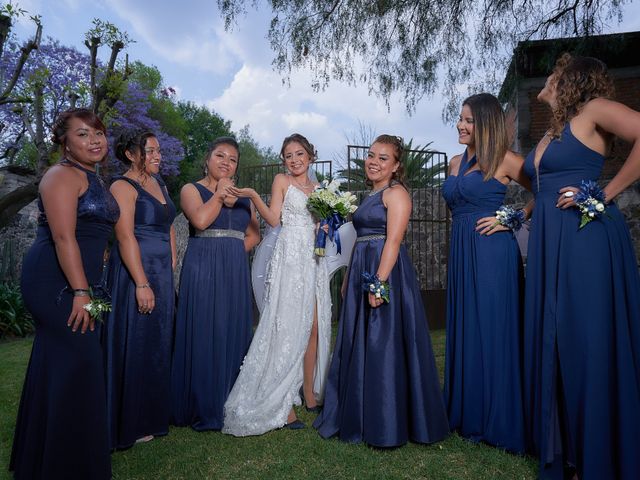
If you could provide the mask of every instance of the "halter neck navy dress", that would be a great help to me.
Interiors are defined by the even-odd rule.
[[[194,227],[190,225],[190,236],[182,267],[176,321],[175,343],[172,370],[172,423],[179,426],[190,426],[197,431],[210,430],[221,430],[223,423],[223,407],[236,379],[252,338],[253,312],[253,301],[248,260],[242,239],[230,237],[196,237]],[[250,199],[240,197],[232,207],[223,206],[218,216],[208,229],[232,230],[244,233],[247,229],[251,219]],[[205,187],[197,183],[193,183],[199,192],[204,203],[215,195]]]
[[[74,333],[66,323],[72,308],[73,296],[58,260],[53,239],[41,199],[38,204],[40,214],[36,240],[24,259],[21,281],[23,299],[35,322],[36,332],[19,408],[10,467],[17,479],[58,479],[62,480],[111,479],[110,453],[108,438],[103,361],[98,329],[81,334],[79,330]],[[64,160],[62,163],[86,172],[89,187],[78,199],[77,209],[76,236],[86,277],[90,285],[96,286],[101,283],[104,251],[119,213],[117,204],[96,173]]]
[[[444,396],[451,429],[474,441],[480,441],[521,454],[525,448],[521,374],[521,303],[523,280],[522,262],[516,239],[511,231],[497,232],[490,236],[480,235],[475,229],[479,218],[493,216],[504,201],[506,186],[494,178],[485,181],[481,169],[469,171],[476,163],[476,157],[468,160],[465,150],[457,175],[450,175],[444,182],[443,195],[452,213],[452,227],[448,268],[446,330],[446,358]]]
[[[348,283],[342,306],[336,343],[326,385],[324,407],[313,425],[322,437],[327,438],[337,435],[340,440],[352,443],[364,442],[376,447],[393,447],[403,445],[409,440],[420,443],[432,443],[444,439],[449,431],[424,308],[415,271],[404,243],[400,247],[398,257],[388,279],[391,286],[390,302],[372,310],[362,286],[362,272],[376,273],[386,239],[376,238],[355,243],[348,272]],[[352,217],[358,237],[386,234],[387,212],[382,200],[382,191],[365,198]]]
[[[629,480],[640,478],[640,278],[629,232],[622,214],[613,203],[608,205],[604,216],[579,229],[580,214],[577,208],[562,210],[555,207],[559,189],[566,186],[579,186],[581,180],[598,180],[605,158],[583,144],[574,136],[568,122],[559,138],[552,141],[542,156],[537,175],[534,163],[535,150],[526,158],[525,169],[535,190],[536,204],[532,219],[526,277],[524,378],[526,415],[530,446],[540,457],[540,478],[562,480],[564,465],[575,465],[580,480],[612,479]]]
[[[176,211],[160,176],[155,176],[163,194],[162,203],[143,188],[138,182],[122,176],[113,181],[125,181],[135,188],[137,195],[134,218],[134,234],[139,246],[142,266],[155,296],[155,306],[151,314],[140,314],[136,298],[136,285],[121,257],[118,243],[113,246],[109,263],[108,284],[112,299],[112,309],[102,330],[102,342],[104,351],[107,386],[107,398],[111,448],[120,449],[132,446],[136,440],[148,435],[167,435],[170,415],[170,369],[174,322],[174,292],[170,230]]]

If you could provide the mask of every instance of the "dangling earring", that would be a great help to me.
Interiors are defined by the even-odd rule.
[[[207,176],[208,176],[208,167],[205,163],[204,170],[204,175]]]

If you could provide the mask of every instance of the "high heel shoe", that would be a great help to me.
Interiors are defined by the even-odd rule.
[[[322,409],[321,405],[317,405],[313,407],[308,407],[307,404],[304,394],[303,388],[301,387],[299,391],[300,396],[305,406],[305,410],[308,412],[313,413],[320,413]]]
[[[293,421],[293,422],[285,424],[285,426],[284,427],[289,429],[294,430],[304,429],[306,426],[303,422],[298,419],[297,419]]]

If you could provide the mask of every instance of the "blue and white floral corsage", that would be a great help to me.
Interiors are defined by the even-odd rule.
[[[587,224],[593,220],[600,217],[606,210],[605,201],[605,195],[603,191],[594,180],[585,181],[583,180],[580,185],[580,189],[575,195],[574,201],[581,213],[581,220],[579,228],[583,228]]]
[[[381,281],[377,274],[371,274],[367,272],[362,272],[362,278],[364,279],[363,284],[363,290],[374,295],[376,299],[382,299],[384,302],[389,303],[390,299],[389,293],[391,288],[388,282]]]
[[[512,206],[502,205],[496,212],[496,221],[493,226],[494,227],[499,224],[508,228],[512,230],[512,231],[516,231],[520,229],[525,220],[525,213],[523,209],[515,210]]]

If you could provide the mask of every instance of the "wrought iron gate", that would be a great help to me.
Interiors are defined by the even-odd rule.
[[[406,236],[406,244],[416,270],[429,320],[431,329],[443,328],[445,324],[446,284],[447,262],[449,242],[450,219],[446,205],[441,195],[441,188],[448,171],[448,159],[446,153],[429,150],[407,150],[403,159],[413,205],[412,213]],[[369,190],[365,183],[364,163],[369,147],[365,146],[347,145],[347,168],[338,171],[337,176],[345,179],[349,190],[355,193],[361,199]]]

